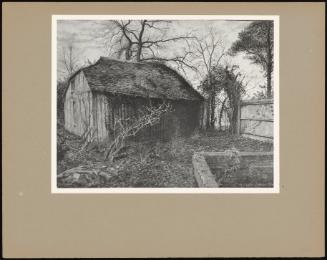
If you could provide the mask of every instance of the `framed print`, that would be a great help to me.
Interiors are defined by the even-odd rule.
[[[153,15],[119,16],[91,15],[54,15],[52,22],[52,193],[194,193],[279,193],[279,16]]]
[[[325,7],[324,3],[254,3],[146,2],[14,3],[4,2],[3,7],[2,71],[3,161],[2,187],[3,219],[3,257],[12,258],[221,257],[324,257],[324,135]]]

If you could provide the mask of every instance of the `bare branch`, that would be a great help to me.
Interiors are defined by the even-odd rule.
[[[124,120],[120,119],[116,120],[114,124],[114,128],[115,136],[114,140],[110,143],[106,149],[104,158],[109,160],[111,162],[114,160],[125,145],[125,142],[128,137],[134,136],[140,132],[143,129],[147,127],[152,126],[158,123],[163,115],[172,111],[171,105],[163,102],[160,106],[156,107],[152,106],[146,107],[145,106],[143,110],[139,110],[139,118],[128,119],[130,118]]]
[[[145,44],[149,43],[147,44],[157,45],[161,43],[166,43],[166,42],[182,40],[189,39],[195,39],[195,37],[191,36],[178,36],[180,37],[176,37],[165,39],[153,40],[151,41],[149,40],[147,41],[142,42]]]

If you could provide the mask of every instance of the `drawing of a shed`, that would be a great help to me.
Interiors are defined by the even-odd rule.
[[[64,108],[65,128],[69,131],[77,135],[82,136],[90,129],[95,129],[95,140],[100,141],[110,138],[115,120],[127,118],[135,115],[140,107],[156,104],[163,102],[169,102],[173,110],[169,114],[164,116],[157,125],[150,127],[141,134],[147,138],[166,139],[176,136],[187,136],[191,134],[198,128],[200,124],[203,106],[203,97],[180,75],[176,71],[161,63],[149,62],[138,63],[126,61],[122,61],[101,57],[97,62],[89,66],[79,70],[73,75],[69,79],[67,88],[64,95]]]

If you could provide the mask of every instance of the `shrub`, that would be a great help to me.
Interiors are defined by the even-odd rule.
[[[234,147],[230,148],[232,149],[226,150],[225,149],[224,153],[227,158],[226,166],[222,174],[218,180],[218,182],[217,180],[218,186],[220,186],[222,182],[232,174],[236,172],[240,167],[240,152]]]

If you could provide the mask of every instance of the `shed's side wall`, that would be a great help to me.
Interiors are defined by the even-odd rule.
[[[65,128],[69,131],[77,135],[81,136],[87,132],[93,125],[93,119],[92,108],[93,104],[92,99],[92,93],[89,87],[83,72],[81,72],[72,79],[66,92],[64,104],[64,108]]]
[[[77,135],[86,137],[89,141],[91,140],[101,142],[114,137],[115,122],[134,118],[138,116],[138,110],[145,106],[159,104],[162,100],[150,100],[142,98],[122,96],[117,96],[96,92],[91,92],[83,72],[79,72],[71,82],[66,93],[64,106],[65,116],[65,128],[69,131]],[[135,138],[140,139],[170,140],[172,137],[183,136],[189,136],[200,126],[201,110],[201,102],[193,101],[171,101],[173,111],[163,116],[158,124],[141,130]]]
[[[114,138],[115,126],[115,122],[119,121],[124,122],[136,119],[139,115],[138,111],[146,106],[153,105],[155,106],[160,104],[162,100],[150,100],[142,98],[122,96],[107,95],[100,93],[93,93],[93,99],[94,123],[98,131],[98,141],[102,141],[108,138]],[[138,132],[134,139],[139,140],[162,140],[166,141],[174,137],[183,136],[190,136],[194,131],[196,129],[200,127],[201,107],[201,102],[191,101],[171,101],[172,108],[172,112],[163,115],[159,123],[145,128]]]

